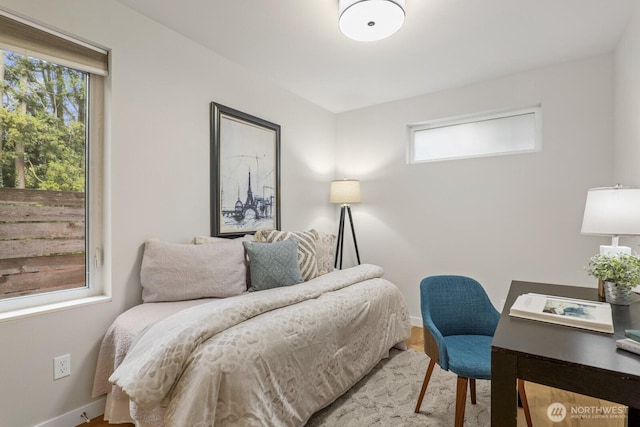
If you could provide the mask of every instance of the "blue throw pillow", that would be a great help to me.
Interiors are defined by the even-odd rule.
[[[280,242],[268,243],[242,242],[245,248],[249,258],[251,284],[248,291],[259,291],[278,287],[294,285],[303,282],[299,265],[297,252],[298,246],[298,241],[294,239],[290,239]]]

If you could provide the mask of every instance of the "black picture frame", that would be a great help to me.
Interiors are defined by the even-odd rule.
[[[267,121],[220,104],[212,102],[210,107],[211,119],[210,181],[211,201],[211,236],[232,238],[254,233],[261,229],[280,229],[280,146],[281,130],[279,125]]]

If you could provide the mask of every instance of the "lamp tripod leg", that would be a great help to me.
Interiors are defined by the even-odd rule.
[[[352,234],[355,250],[356,252],[357,262],[359,266],[361,264],[360,260],[358,247],[356,237],[351,211],[350,206],[346,206],[349,218]]]
[[[345,206],[342,206],[341,209],[339,227],[337,241],[336,251],[334,263],[334,268],[338,268],[342,269],[342,261],[344,233]],[[340,260],[340,264],[338,264],[338,259]]]

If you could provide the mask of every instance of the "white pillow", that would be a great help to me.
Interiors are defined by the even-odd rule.
[[[143,302],[177,301],[213,297],[222,298],[241,294],[246,291],[246,278],[247,270],[242,239],[234,239],[214,244],[197,245],[187,244],[178,244],[163,242],[157,239],[153,239],[145,241],[145,248],[141,268],[142,298]]]

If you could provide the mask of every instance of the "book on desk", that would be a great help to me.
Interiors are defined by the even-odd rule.
[[[620,339],[616,341],[616,347],[633,353],[640,354],[640,330],[625,329],[625,335],[627,338]]]
[[[607,303],[532,293],[526,293],[518,296],[511,308],[509,314],[516,317],[596,331],[606,333],[614,333],[611,306]]]

